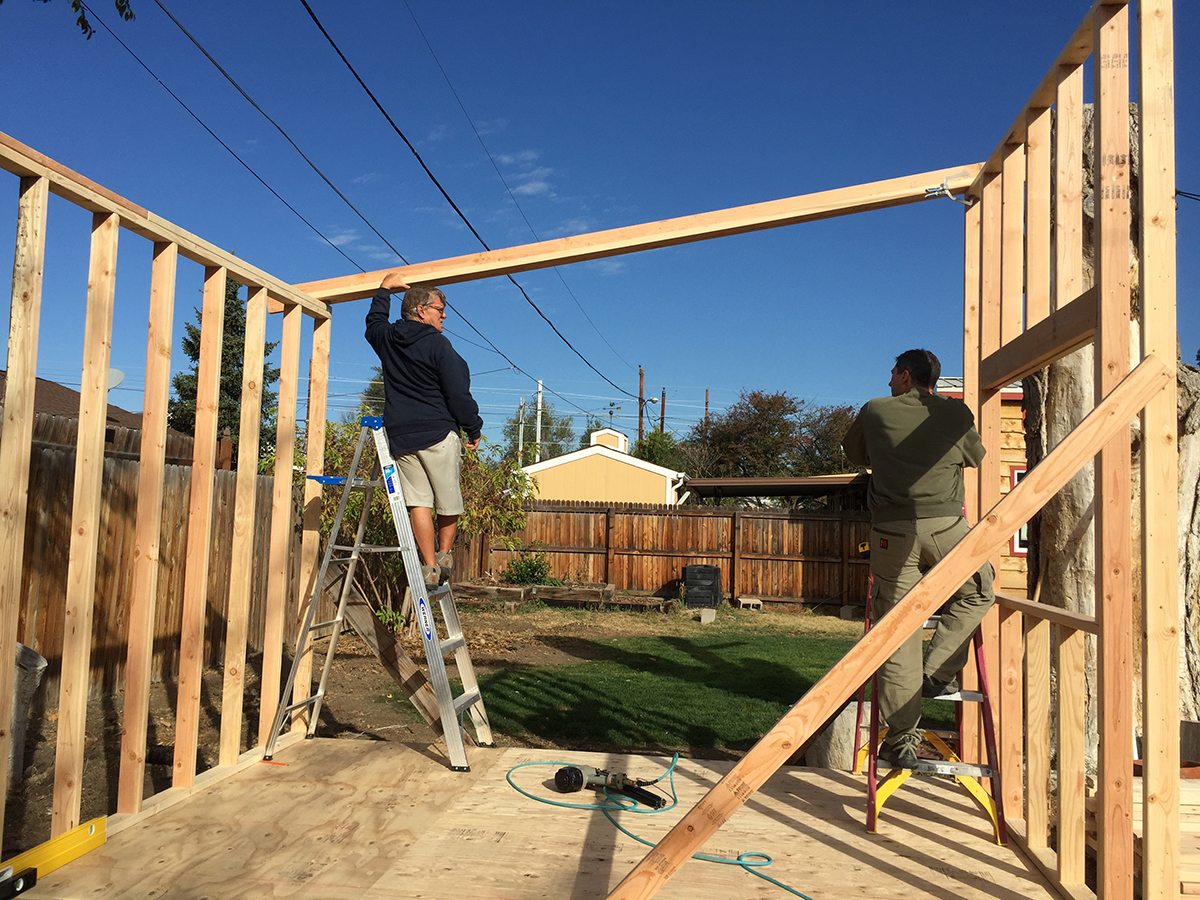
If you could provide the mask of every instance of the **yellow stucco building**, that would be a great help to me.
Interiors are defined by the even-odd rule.
[[[613,429],[605,428],[592,433],[592,446],[551,459],[525,466],[523,470],[537,481],[534,493],[537,499],[621,503],[677,504],[686,476],[682,473],[628,455],[628,437]]]

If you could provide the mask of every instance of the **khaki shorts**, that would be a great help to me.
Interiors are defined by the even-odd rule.
[[[460,487],[460,478],[462,462],[462,442],[457,432],[451,431],[443,440],[430,447],[415,453],[402,455],[395,460],[400,476],[406,507],[436,508],[437,515],[453,516],[463,514],[464,505]]]

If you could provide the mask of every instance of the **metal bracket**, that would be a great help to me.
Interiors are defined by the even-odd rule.
[[[974,198],[965,199],[953,195],[948,186],[949,178],[948,176],[939,187],[925,188],[925,199],[931,199],[944,197],[960,203],[969,208],[976,202]],[[949,177],[957,177],[968,174],[965,171]]]

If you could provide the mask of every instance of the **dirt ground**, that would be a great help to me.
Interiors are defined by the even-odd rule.
[[[629,612],[544,608],[511,610],[460,606],[460,617],[477,673],[512,667],[577,664],[595,657],[596,643],[613,637],[695,633],[705,628],[689,613]],[[322,737],[394,741],[425,746],[438,742],[434,733],[403,695],[363,641],[350,632],[340,638],[317,732]],[[26,739],[23,778],[8,799],[4,830],[3,859],[50,838],[57,729],[57,711],[44,709],[45,697],[37,699]],[[123,695],[117,694],[91,700],[88,711],[81,821],[116,812]],[[175,684],[163,682],[152,687],[145,796],[170,788],[173,760]],[[861,624],[806,614],[736,611],[723,609],[715,626],[850,636],[861,635]],[[221,697],[221,672],[214,670],[204,672],[197,772],[217,764]],[[259,712],[257,701],[261,657],[248,660],[242,747],[248,749],[256,732]],[[420,640],[403,636],[406,652],[419,664],[425,663]],[[318,677],[328,641],[319,641],[313,677]],[[512,746],[521,743],[496,733],[497,745]]]

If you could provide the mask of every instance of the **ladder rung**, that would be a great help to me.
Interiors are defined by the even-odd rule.
[[[304,707],[308,706],[318,699],[317,695],[312,695],[304,700],[288,705],[285,709],[285,714]]]
[[[958,702],[984,702],[984,693],[976,691],[963,690],[955,693],[946,694],[931,698],[925,697],[924,699]]]
[[[465,638],[461,634],[456,637],[451,637],[439,643],[439,648],[441,655],[445,656],[451,652],[465,646]]]
[[[336,617],[334,619],[322,622],[316,623],[310,626],[310,631],[331,626],[336,624],[343,620]]]
[[[436,586],[428,586],[428,596],[431,598],[443,593],[447,593],[451,591],[449,583]]]
[[[480,694],[477,689],[473,689],[465,693],[454,699],[454,708],[456,713],[460,713],[467,708],[480,701]]]
[[[918,774],[961,775],[977,778],[992,777],[992,770],[990,766],[940,760],[919,759],[913,771]]]
[[[341,485],[345,483],[347,477],[341,476],[308,475],[307,478],[323,485]]]

